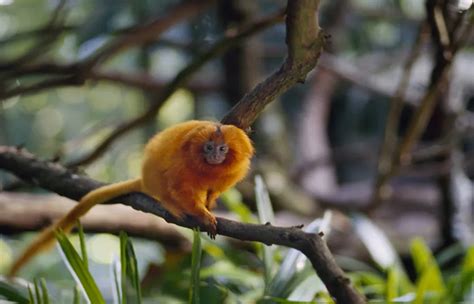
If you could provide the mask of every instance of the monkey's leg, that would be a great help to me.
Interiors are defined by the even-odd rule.
[[[174,208],[176,208],[187,214],[195,217],[202,223],[207,227],[209,236],[214,239],[216,234],[217,226],[217,221],[215,217],[207,208],[206,203],[207,193],[203,191],[197,192],[185,191],[184,192],[182,188],[181,191],[173,191],[173,202]]]
[[[206,208],[209,210],[215,209],[214,208],[217,202],[217,198],[219,197],[220,193],[216,191],[209,189],[207,192],[206,204]]]

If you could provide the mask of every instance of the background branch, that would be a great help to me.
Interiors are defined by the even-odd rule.
[[[226,124],[232,124],[244,129],[249,129],[252,124],[267,104],[271,103],[274,99],[285,92],[291,87],[297,83],[305,80],[307,74],[315,67],[324,46],[325,39],[324,35],[319,28],[318,19],[314,16],[314,12],[318,11],[319,1],[288,1],[286,27],[287,31],[288,57],[280,68],[241,99],[220,122]]]
[[[45,73],[61,74],[65,78],[46,79],[30,85],[24,86],[22,85],[11,88],[2,88],[0,85],[0,101],[4,101],[8,98],[21,94],[30,94],[39,92],[49,88],[71,85],[82,85],[87,78],[87,74],[99,64],[103,63],[125,49],[144,43],[154,39],[177,23],[194,16],[210,5],[213,0],[194,0],[190,1],[185,1],[175,6],[164,16],[156,19],[145,25],[139,25],[133,28],[123,32],[117,37],[93,54],[81,61],[63,66],[49,63],[31,68],[25,67],[21,64],[12,64],[4,67],[3,75],[0,77],[2,80],[9,79],[16,81],[16,77],[23,75],[29,75],[40,72]]]
[[[410,119],[407,129],[400,143],[396,146],[391,146],[394,139],[393,133],[395,132],[398,125],[396,117],[400,114],[402,103],[394,99],[388,119],[382,152],[378,169],[379,171],[376,181],[372,199],[365,210],[371,210],[379,205],[390,193],[389,189],[386,187],[391,177],[395,176],[403,166],[408,165],[412,160],[412,151],[429,122],[436,107],[439,101],[439,95],[446,89],[449,84],[448,76],[455,56],[459,48],[454,48],[454,42],[447,38],[443,38],[444,28],[439,28],[445,25],[445,21],[439,23],[439,3],[435,0],[429,0],[427,3],[427,19],[426,23],[431,27],[432,38],[438,47],[435,66],[433,68],[431,74],[431,79],[428,88],[420,101],[420,105]],[[462,32],[463,26],[458,22],[457,27],[451,29],[450,36],[457,36],[457,32]],[[406,63],[405,71],[409,72],[413,59],[409,58]],[[416,43],[411,55],[414,56],[419,52],[419,47]],[[399,89],[404,91],[406,86],[402,78]],[[388,158],[390,153],[393,153],[393,157]],[[420,36],[425,29],[421,28]],[[446,40],[449,40],[449,44],[446,44]],[[468,30],[471,25],[467,25]],[[408,78],[408,74],[403,76]]]
[[[189,251],[190,247],[190,242],[174,227],[168,224],[162,219],[151,214],[138,212],[124,205],[116,204],[118,205],[105,205],[97,206],[88,212],[85,216],[81,218],[81,223],[87,232],[104,232],[118,234],[122,230],[127,232],[127,234],[157,241],[172,248],[178,248]],[[38,231],[48,226],[65,215],[73,208],[74,202],[61,196],[48,194],[36,194],[5,192],[0,192],[0,231],[5,235],[14,234],[27,231]],[[113,218],[109,214],[114,214]]]

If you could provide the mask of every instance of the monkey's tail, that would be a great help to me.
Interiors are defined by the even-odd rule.
[[[119,196],[127,193],[141,191],[141,180],[140,178],[112,184],[104,186],[90,192],[82,198],[76,206],[65,216],[56,223],[45,229],[27,248],[19,258],[15,262],[7,275],[9,277],[14,277],[22,267],[26,264],[35,256],[42,251],[47,249],[54,243],[56,230],[61,229],[67,234],[74,226],[77,220],[86,213],[94,206]]]

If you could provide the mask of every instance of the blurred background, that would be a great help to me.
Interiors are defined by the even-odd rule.
[[[331,37],[316,69],[309,74],[304,84],[298,84],[265,109],[252,129],[251,135],[257,150],[250,176],[222,198],[217,211],[225,217],[243,219],[247,210],[256,211],[254,177],[260,175],[268,188],[277,225],[307,224],[331,210],[329,246],[342,266],[349,271],[371,270],[383,277],[379,258],[394,253],[399,257],[411,279],[416,281],[416,271],[410,251],[413,238],[418,237],[435,253],[451,252],[444,267],[452,272],[473,243],[474,187],[474,57],[473,12],[470,1],[412,0],[321,0],[320,27]],[[284,21],[277,15],[287,6],[285,1],[238,1],[102,0],[0,0],[0,144],[23,147],[41,158],[57,161],[100,181],[115,182],[139,176],[143,145],[156,132],[170,125],[191,119],[220,120],[239,99],[280,66],[287,54]],[[188,284],[179,273],[189,268],[189,256],[192,232],[166,224],[159,219],[132,211],[125,206],[98,207],[82,222],[88,234],[89,255],[95,266],[91,270],[104,290],[108,288],[109,265],[120,247],[116,235],[121,229],[132,235],[143,285],[151,297],[180,301],[179,288],[186,289]],[[0,273],[4,273],[12,259],[34,234],[27,232],[40,229],[71,207],[71,202],[20,181],[0,169]],[[214,265],[221,281],[209,274],[207,279],[225,285],[229,293],[244,294],[254,302],[250,291],[263,287],[258,251],[251,246],[219,237],[217,243],[205,241],[204,248],[208,265]],[[26,278],[45,277],[59,296],[63,287],[75,285],[56,252],[41,257],[21,274]],[[97,56],[116,39],[139,28],[169,18],[169,24],[160,28],[155,36],[112,49],[106,56]],[[231,41],[235,34],[268,20],[274,20],[238,41]]]

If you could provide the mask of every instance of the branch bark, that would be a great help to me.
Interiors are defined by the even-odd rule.
[[[246,224],[218,217],[217,233],[226,236],[245,241],[255,241],[270,245],[274,244],[294,248],[305,254],[333,297],[337,299],[338,303],[365,303],[364,299],[354,288],[342,270],[336,263],[326,244],[319,235],[311,233],[305,233],[301,229],[293,227],[280,227],[269,225]],[[9,171],[24,180],[33,183],[38,186],[74,200],[78,200],[87,193],[104,185],[103,183],[76,174],[56,163],[41,161],[27,151],[12,147],[0,146],[0,168]],[[200,227],[202,231],[206,231],[206,226],[200,226],[199,222],[190,217],[180,220],[176,219],[169,213],[154,199],[142,193],[131,193],[112,200],[108,203],[121,203],[137,210],[156,215],[171,223],[188,228]]]
[[[263,110],[267,104],[271,103],[274,99],[285,92],[291,87],[299,82],[304,82],[307,74],[315,67],[317,63],[325,43],[325,37],[319,26],[316,11],[318,13],[319,1],[309,0],[301,0],[299,1],[288,1],[286,22],[288,51],[288,56],[280,68],[241,99],[220,122],[226,124],[232,124],[244,129],[249,129],[252,124]]]

